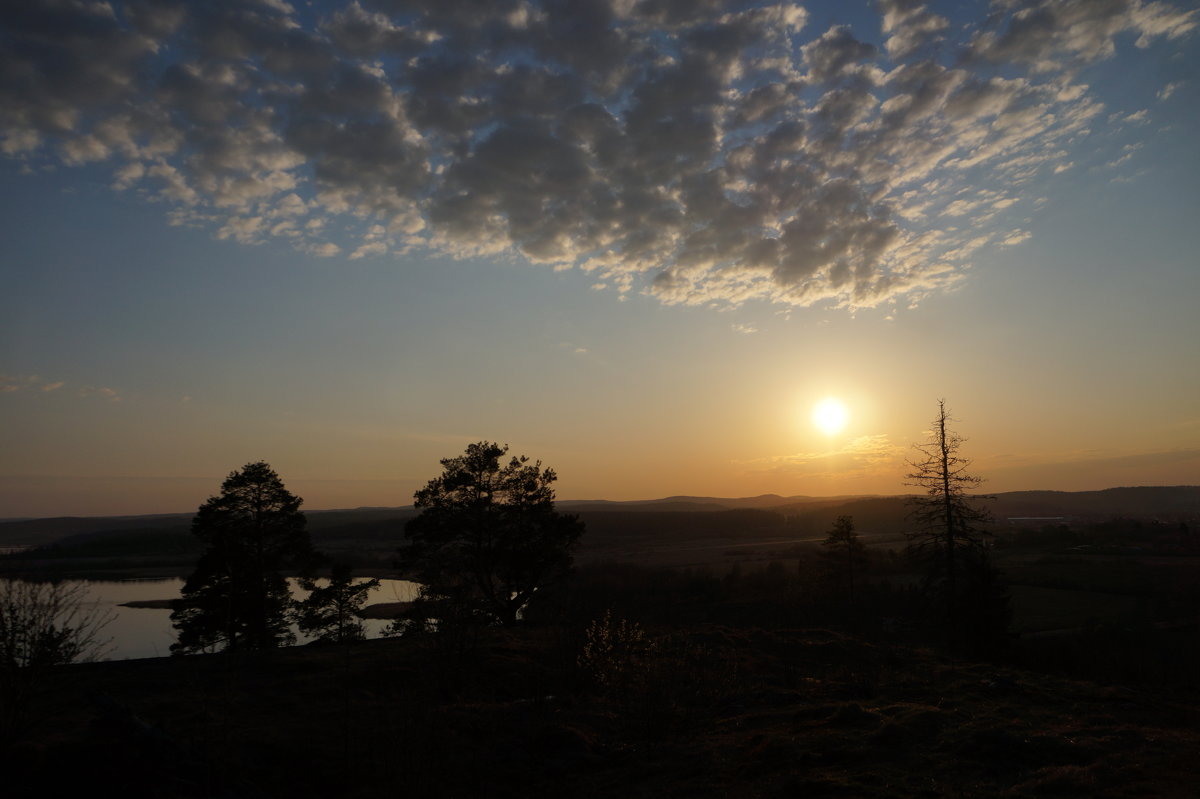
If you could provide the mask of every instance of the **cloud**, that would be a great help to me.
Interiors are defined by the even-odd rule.
[[[12,375],[0,374],[0,394],[34,391],[45,393],[56,391],[67,384],[63,381],[48,382],[39,375]]]
[[[1171,82],[1163,86],[1156,95],[1157,99],[1162,100],[1167,100],[1177,91],[1186,84],[1182,81],[1178,81],[1174,82]]]
[[[1111,123],[1121,122],[1138,125],[1145,124],[1149,121],[1149,113],[1147,109],[1143,109],[1127,114],[1121,113],[1111,114],[1107,120]]]
[[[1076,78],[1085,65],[1113,55],[1125,36],[1138,48],[1191,33],[1200,13],[1142,0],[1004,0],[966,34],[917,0],[878,0],[882,51],[846,24],[813,30],[808,13],[790,2],[749,8],[713,2],[499,0],[487,5],[369,0],[300,11],[285,2],[45,2],[0,12],[7,43],[0,55],[0,152],[30,167],[100,165],[111,169],[113,188],[167,204],[170,224],[205,227],[218,237],[253,246],[274,240],[316,257],[362,258],[426,251],[460,258],[514,253],[531,262],[593,272],[592,286],[624,294],[641,290],[666,303],[736,305],[755,298],[785,305],[873,306],[901,299],[911,304],[964,278],[972,241],[1007,242],[1007,207],[986,188],[1001,181],[1015,199],[1032,179],[1062,171],[1071,145],[1105,109]],[[1115,112],[1131,123],[1140,119],[1133,109]]]
[[[48,381],[39,375],[12,375],[0,374],[0,394],[9,394],[23,392],[52,393],[57,391],[68,385],[67,381],[60,380]],[[89,385],[81,385],[75,392],[77,396],[82,398],[93,397],[98,397],[106,399],[112,402],[122,402],[122,397],[119,391],[110,387],[100,387]]]
[[[1002,247],[1008,247],[1020,244],[1032,238],[1032,233],[1026,230],[1014,230],[998,242],[998,245]]]
[[[89,385],[85,385],[77,390],[77,395],[82,398],[97,397],[115,403],[123,402],[123,398],[118,390],[108,387],[100,387]]]
[[[949,28],[949,22],[946,18],[930,12],[925,4],[916,0],[881,0],[879,6],[883,13],[882,31],[889,36],[884,47],[893,60],[906,58],[923,46],[937,40],[937,34]]]
[[[0,374],[0,393],[14,393],[34,387],[40,382],[40,378],[35,375],[26,376],[24,375],[8,375]]]
[[[1136,46],[1143,48],[1159,35],[1173,40],[1192,31],[1200,21],[1200,12],[1179,10],[1167,3],[1135,0],[1007,0],[1001,4],[1008,13],[1003,23],[994,29],[981,31],[973,37],[966,50],[969,57],[995,62],[1010,62],[1027,64],[1042,72],[1053,71],[1063,64],[1075,66],[1109,57],[1115,53],[1115,38],[1122,33],[1137,34]]]
[[[307,246],[306,251],[315,256],[320,257],[333,257],[341,253],[341,248],[337,245],[331,242],[323,242],[321,243],[314,243]]]
[[[758,332],[758,329],[753,325],[741,323],[731,323],[731,328],[734,332],[742,334],[752,334]]]
[[[754,472],[807,477],[843,477],[857,474],[898,472],[904,465],[904,448],[892,443],[886,434],[857,437],[837,450],[778,456],[740,462]]]

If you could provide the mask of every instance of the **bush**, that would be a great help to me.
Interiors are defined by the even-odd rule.
[[[610,611],[593,621],[586,631],[586,641],[577,662],[584,677],[616,715],[620,723],[632,732],[653,740],[689,729],[699,717],[736,692],[739,687],[737,663],[729,654],[677,635],[651,639],[636,622],[613,618]]]
[[[600,690],[626,690],[644,668],[644,664],[654,647],[639,624],[623,619],[613,619],[611,611],[606,611],[603,617],[592,622],[586,632],[586,641],[578,660],[578,664],[586,680]]]
[[[10,738],[22,731],[31,717],[30,705],[37,676],[46,668],[74,662],[92,660],[104,654],[109,641],[101,635],[112,616],[87,600],[86,589],[82,584],[71,584],[0,579],[0,739]]]

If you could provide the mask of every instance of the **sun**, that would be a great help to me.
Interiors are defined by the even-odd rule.
[[[849,419],[849,411],[845,404],[835,398],[830,397],[823,400],[814,407],[812,414],[812,420],[816,427],[827,435],[833,435],[844,429]]]

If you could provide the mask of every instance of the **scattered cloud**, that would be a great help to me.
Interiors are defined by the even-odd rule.
[[[1165,2],[1144,3],[1139,0],[1005,0],[996,4],[1006,13],[998,25],[976,32],[966,50],[967,57],[994,62],[1009,62],[1029,65],[1041,72],[1052,72],[1109,57],[1115,53],[1116,37],[1124,33],[1136,34],[1136,47],[1145,48],[1158,36],[1174,39],[1193,31],[1200,20],[1200,12],[1181,10]]]
[[[741,323],[731,323],[731,328],[734,332],[742,334],[752,334],[758,332],[758,329],[753,325]]]
[[[324,242],[322,243],[314,243],[307,246],[306,251],[315,256],[322,257],[334,257],[341,253],[341,248],[337,245],[331,242]]]
[[[849,475],[875,473],[891,473],[903,467],[905,448],[891,442],[886,434],[878,434],[859,437],[848,442],[839,449],[827,451],[801,453],[744,461],[740,464],[755,472],[811,477],[845,477]]]
[[[0,394],[24,392],[38,392],[49,393],[63,387],[66,383],[62,381],[49,382],[37,374],[29,375],[14,375],[0,374]]]
[[[1138,143],[1128,144],[1122,148],[1120,156],[1105,165],[1109,168],[1116,168],[1120,167],[1132,159],[1137,151],[1143,147],[1139,141]]]
[[[1109,116],[1109,123],[1123,122],[1130,124],[1145,124],[1149,122],[1148,109],[1142,109],[1128,114],[1116,113]]]
[[[1140,0],[1006,0],[994,3],[984,23],[959,29],[918,0],[879,0],[880,50],[845,24],[815,30],[806,11],[790,3],[733,8],[714,3],[500,0],[487,6],[372,0],[298,10],[285,2],[83,2],[47,0],[0,12],[7,45],[0,54],[0,152],[29,168],[104,164],[112,170],[112,188],[168,204],[168,220],[250,246],[274,240],[318,257],[367,258],[421,251],[463,257],[516,253],[531,262],[592,272],[599,290],[649,293],[665,303],[731,305],[757,298],[787,306],[870,307],[902,298],[910,305],[963,279],[973,241],[1010,242],[1007,200],[986,189],[1001,182],[1016,200],[1026,184],[1069,167],[1069,148],[1105,110],[1078,76],[1086,65],[1112,56],[1129,36],[1138,49],[1194,31],[1200,11]],[[1145,111],[1116,111],[1134,124]],[[1157,94],[1163,100],[1180,86],[1171,82]]]
[[[938,40],[938,35],[949,27],[949,22],[946,18],[930,12],[926,4],[917,0],[880,0],[879,7],[883,13],[882,26],[883,33],[889,35],[884,48],[892,59],[902,59],[911,55],[923,46]]]
[[[1022,243],[1032,238],[1031,232],[1024,230],[1015,230],[1010,233],[1004,238],[998,242],[999,246],[1004,247],[1014,246]]]
[[[80,398],[96,397],[116,403],[122,402],[123,398],[117,390],[110,387],[100,387],[89,385],[84,385],[76,391]]]
[[[1156,95],[1158,100],[1167,100],[1185,84],[1181,81],[1174,82],[1171,82],[1163,86]]]
[[[40,380],[37,376],[6,375],[0,374],[0,393],[15,393],[37,385]]]
[[[68,385],[67,381],[59,380],[49,381],[39,375],[14,375],[0,374],[0,394],[7,394],[23,392],[49,393],[56,392]],[[82,398],[91,397],[99,397],[114,402],[123,401],[120,392],[110,387],[98,387],[90,385],[82,385],[75,391],[76,395]]]

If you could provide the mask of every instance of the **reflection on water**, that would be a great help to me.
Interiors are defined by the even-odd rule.
[[[100,637],[113,639],[101,659],[112,660],[167,656],[175,639],[168,609],[122,607],[121,603],[178,598],[184,583],[181,578],[116,581],[73,581],[84,585],[92,601],[96,602],[102,612],[112,610],[113,618]],[[366,604],[413,600],[419,585],[405,580],[381,579],[379,587],[371,592]],[[365,619],[366,637],[378,637],[390,622],[378,619]],[[294,598],[303,598],[307,594],[291,579],[290,584]],[[310,641],[293,628],[299,644]]]

